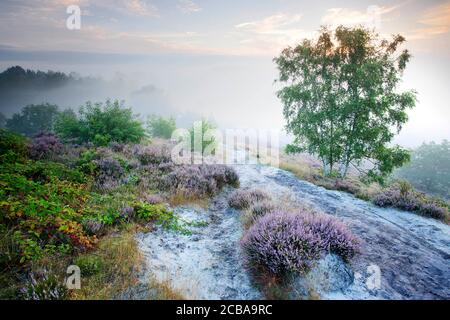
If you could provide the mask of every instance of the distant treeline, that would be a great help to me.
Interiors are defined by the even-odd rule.
[[[74,74],[67,74],[60,72],[49,71],[45,72],[41,71],[26,70],[19,66],[15,66],[9,68],[1,73],[0,74],[0,90],[21,88],[22,89],[28,88],[29,89],[49,89],[63,86],[67,84],[67,83],[76,79]]]
[[[13,66],[0,73],[0,112],[8,116],[18,111],[23,107],[27,105],[34,104],[48,103],[62,105],[65,107],[73,104],[78,105],[83,101],[78,101],[81,96],[92,96],[95,92],[102,91],[102,86],[107,88],[107,84],[100,79],[89,77],[83,77],[75,73],[71,73],[67,74],[63,72],[50,71],[36,71],[22,68],[21,66]]]

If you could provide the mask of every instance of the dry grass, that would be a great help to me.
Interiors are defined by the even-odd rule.
[[[154,281],[149,282],[149,287],[151,294],[148,298],[152,300],[185,300],[185,298],[181,293],[174,289],[170,283],[170,281],[164,281],[160,282]]]
[[[304,154],[294,155],[287,155],[283,153],[280,156],[280,168],[284,170],[289,171],[301,179],[330,190],[334,190],[343,191],[352,194],[361,199],[365,200],[369,200],[373,199],[375,195],[379,193],[382,189],[380,185],[376,183],[366,184],[360,180],[356,172],[350,171],[345,179],[341,179],[332,177],[325,177],[322,173],[320,163],[312,157]]]
[[[134,236],[133,230],[126,230],[119,234],[112,234],[107,236],[100,240],[98,247],[94,252],[85,254],[79,257],[96,260],[100,266],[98,271],[91,275],[81,277],[81,289],[71,291],[71,299],[86,300],[112,299],[131,286],[137,284],[136,272],[139,268],[142,262],[142,256],[137,246]]]
[[[205,209],[208,207],[209,203],[209,198],[203,198],[189,197],[185,195],[185,194],[181,192],[177,192],[169,196],[168,199],[169,204],[174,207],[184,205],[196,205],[200,207],[201,208]]]

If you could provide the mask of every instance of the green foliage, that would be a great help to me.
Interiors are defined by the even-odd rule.
[[[203,155],[207,149],[212,150],[217,146],[217,142],[214,136],[208,135],[217,128],[210,122],[205,119],[200,120],[202,121],[195,122],[189,131],[191,139],[191,145],[192,151],[200,152],[200,148]]]
[[[285,86],[277,93],[284,106],[284,115],[287,121],[287,130],[294,135],[296,150],[290,146],[290,151],[303,150],[316,155],[322,160],[325,175],[330,174],[338,164],[340,176],[345,177],[351,164],[358,168],[364,160],[373,162],[373,168],[367,174],[370,179],[381,181],[396,167],[400,166],[408,160],[408,154],[398,147],[388,149],[387,144],[395,137],[390,128],[395,127],[398,133],[407,119],[406,109],[414,107],[416,99],[415,91],[397,93],[396,90],[410,55],[406,50],[397,55],[397,48],[406,40],[398,34],[392,41],[379,40],[377,35],[362,27],[350,28],[340,26],[333,32],[323,28],[317,41],[305,40],[297,46],[285,49],[280,56],[274,59],[280,72],[279,81]]]
[[[0,163],[6,163],[23,160],[26,156],[27,151],[26,144],[26,139],[18,135],[4,129],[0,129]]]
[[[68,168],[61,164],[46,162],[35,162],[28,160],[23,163],[3,163],[0,167],[0,224],[12,232],[12,241],[18,245],[20,263],[32,260],[38,260],[46,255],[65,254],[74,250],[91,248],[96,241],[95,237],[90,237],[85,234],[80,224],[85,211],[85,205],[90,195],[85,184],[81,182],[86,180],[80,172]]]
[[[105,146],[112,142],[127,143],[127,142],[138,143],[145,135],[145,131],[141,123],[132,112],[131,108],[125,108],[122,103],[116,100],[112,102],[108,99],[105,104],[87,102],[84,106],[80,108],[78,115],[74,112],[70,110],[62,113],[56,122],[55,129],[60,137],[67,140],[73,140],[78,143],[85,143],[90,142],[100,146]]]
[[[74,262],[80,269],[82,277],[95,275],[102,271],[103,267],[103,262],[101,258],[96,255],[92,254],[87,254],[89,255],[82,255],[77,258]]]
[[[21,112],[13,115],[12,118],[6,121],[6,128],[10,130],[30,137],[35,135],[43,131],[48,132],[52,132],[54,127],[55,121],[59,113],[57,105],[45,104],[41,104],[39,105],[29,105],[23,108]]]
[[[394,176],[408,181],[416,188],[424,192],[444,197],[450,200],[450,143],[448,140],[444,140],[439,144],[432,142],[428,144],[425,143],[421,146],[412,152],[412,158],[409,164],[399,169],[395,172]]]
[[[28,300],[62,300],[66,299],[68,295],[68,291],[66,287],[62,281],[58,277],[53,274],[44,274],[38,278],[32,274],[30,277],[31,278],[24,294],[24,298]]]
[[[153,115],[153,116],[149,117],[147,124],[148,130],[152,138],[153,137],[157,137],[161,138],[170,139],[174,130],[176,130],[176,123],[174,118],[172,117],[165,119],[167,118],[160,117]]]
[[[188,235],[192,233],[184,227],[180,222],[176,215],[171,211],[163,204],[150,204],[141,202],[141,203],[136,204],[135,208],[138,218],[147,221],[152,221],[166,229],[176,231],[186,235]]]

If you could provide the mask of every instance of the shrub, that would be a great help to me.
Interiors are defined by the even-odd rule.
[[[5,162],[13,162],[20,161],[24,160],[27,154],[26,139],[22,137],[7,130],[0,129],[0,163]]]
[[[239,182],[236,181],[237,175],[232,168],[228,168],[221,165],[185,165],[183,166],[177,166],[173,167],[172,171],[163,177],[160,186],[163,189],[175,194],[181,194],[188,198],[197,199],[214,195],[220,191],[226,184],[235,185]]]
[[[179,220],[172,210],[171,212],[164,204],[156,204],[154,205],[146,203],[139,203],[135,206],[135,210],[138,218],[146,221],[150,221],[156,224],[161,226],[166,229],[180,232],[184,234],[190,234],[189,230],[182,226]]]
[[[97,166],[100,175],[104,175],[118,179],[124,175],[125,171],[121,164],[119,160],[112,158],[103,158],[101,159],[96,161]]]
[[[262,216],[275,210],[275,206],[269,201],[263,201],[255,204],[251,207],[250,211],[254,218],[255,216],[255,218],[261,216]]]
[[[245,211],[241,217],[241,221],[243,226],[245,230],[251,227],[256,220],[261,217],[269,213],[276,211],[276,207],[271,202],[267,200],[264,200],[260,202],[257,202],[253,205],[249,208],[251,209]]]
[[[358,250],[358,241],[341,222],[332,217],[320,214],[274,212],[259,218],[244,236],[241,242],[245,258],[245,265],[251,270],[257,272],[266,272],[278,276],[283,276],[292,272],[305,272],[311,267],[313,262],[318,259],[325,253],[330,252],[338,254],[347,259],[353,256]]]
[[[112,102],[108,99],[105,104],[99,103],[94,104],[87,102],[85,106],[80,108],[78,115],[71,111],[66,111],[59,116],[55,125],[55,129],[59,136],[65,139],[74,140],[79,143],[86,143],[90,142],[100,146],[105,146],[112,142],[123,143],[138,143],[145,135],[145,131],[141,123],[132,112],[131,108],[124,108],[123,104],[116,101]]]
[[[448,206],[444,201],[426,196],[426,195],[415,190],[413,188],[409,183],[402,181],[395,183],[390,187],[379,193],[374,199],[374,204],[381,207],[392,207],[407,211],[415,212],[421,215],[433,218],[440,220],[447,221],[450,216]]]
[[[125,170],[117,159],[111,158],[104,158],[95,161],[96,166],[98,171],[95,181],[94,187],[101,191],[106,191],[114,189],[120,186],[121,180],[125,174]]]
[[[81,225],[89,195],[85,185],[79,182],[84,178],[79,172],[71,170],[61,164],[26,161],[28,162],[1,166],[0,179],[2,186],[0,193],[0,222],[8,227],[13,233],[14,242],[18,244],[21,262],[32,260],[37,260],[48,254],[66,253],[76,250],[83,250],[91,248],[97,239],[86,235]]]
[[[191,140],[191,151],[204,153],[206,148],[212,148],[218,143],[213,136],[208,138],[208,131],[214,130],[215,126],[211,123],[204,119],[203,120],[196,122],[192,126],[189,131]],[[196,141],[200,141],[201,145],[197,147],[195,144]]]
[[[55,121],[59,113],[57,105],[43,104],[40,105],[29,105],[23,108],[20,113],[14,114],[12,118],[7,120],[6,124],[6,128],[17,133],[32,137],[42,131],[51,132],[53,129]]]
[[[81,274],[82,277],[91,276],[96,274],[103,270],[103,262],[98,256],[91,254],[88,255],[82,255],[77,258],[74,263],[80,268]]]
[[[129,222],[133,220],[135,216],[135,211],[133,207],[127,206],[128,207],[124,207],[120,212],[120,214],[119,216],[122,221]]]
[[[86,174],[91,175],[95,175],[98,171],[98,167],[96,162],[100,157],[96,152],[91,150],[87,150],[87,151],[81,153],[79,159],[77,159],[76,163],[76,167],[81,171]]]
[[[55,159],[57,155],[61,153],[63,149],[63,145],[62,144],[57,136],[51,133],[46,132],[42,132],[33,137],[32,141],[28,146],[28,153],[30,158],[35,160],[50,159]]]
[[[27,287],[23,291],[23,295],[25,299],[30,300],[62,300],[66,299],[68,295],[68,291],[66,287],[54,274],[50,274],[46,270],[40,275],[30,273],[29,277],[29,281]]]
[[[140,145],[136,145],[134,148],[133,153],[135,155],[142,165],[158,164],[167,163],[171,162],[171,157],[170,150],[165,146],[161,146],[153,145],[144,147]]]
[[[240,210],[247,209],[251,206],[257,202],[269,199],[270,198],[264,191],[257,189],[251,190],[238,190],[234,192],[228,200],[230,207]]]
[[[93,219],[87,219],[82,222],[82,224],[83,228],[87,234],[92,236],[94,235],[99,236],[104,234],[105,230],[105,226],[103,222]]]
[[[150,117],[149,118],[147,124],[148,130],[151,136],[154,137],[169,139],[171,138],[172,134],[176,129],[176,124],[175,119],[171,117],[171,118],[166,119],[162,117],[154,116],[154,115]]]

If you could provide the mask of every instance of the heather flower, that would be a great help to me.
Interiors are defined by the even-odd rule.
[[[314,261],[327,253],[335,253],[346,259],[351,258],[358,251],[359,242],[343,224],[333,217],[320,214],[274,212],[261,217],[253,225],[244,236],[241,242],[247,268],[253,271],[265,270],[279,277],[292,272],[304,272],[310,269]]]
[[[404,183],[394,185],[380,193],[374,198],[374,204],[381,207],[392,207],[407,211],[416,212],[421,215],[441,220],[446,220],[449,216],[448,210],[445,206],[434,199],[427,197],[423,194],[414,190]]]
[[[103,232],[105,227],[103,223],[97,220],[89,219],[84,221],[83,221],[82,225],[84,230],[90,235],[101,235]]]
[[[133,152],[138,159],[142,165],[157,164],[166,163],[171,162],[171,154],[169,149],[165,146],[161,145],[162,146],[153,145],[144,147],[139,145],[135,145]]]
[[[42,132],[36,135],[33,139],[31,143],[28,147],[28,151],[30,158],[35,160],[48,159],[54,158],[54,157],[62,152],[63,146],[58,137],[51,133]]]
[[[224,166],[214,165],[186,165],[182,166],[173,166],[171,171],[163,177],[160,184],[160,188],[174,193],[180,193],[192,198],[200,198],[213,195],[219,192],[224,185],[229,184],[229,181],[226,175],[232,176],[229,169]]]
[[[105,175],[109,177],[115,178],[119,178],[123,176],[125,172],[124,168],[122,166],[119,161],[113,158],[103,158],[101,159],[96,161],[97,166],[100,172],[100,174]]]
[[[270,198],[264,191],[257,189],[251,190],[239,190],[235,191],[233,195],[229,199],[229,203],[230,207],[241,210],[243,209],[247,209],[255,203],[261,201],[266,200]]]
[[[127,206],[128,207],[124,207],[120,212],[119,216],[121,220],[129,222],[130,221],[132,221],[135,216],[135,211],[133,207]]]
[[[125,147],[125,144],[116,142],[112,142],[109,144],[109,148],[110,147],[112,151],[117,152],[123,152]]]

